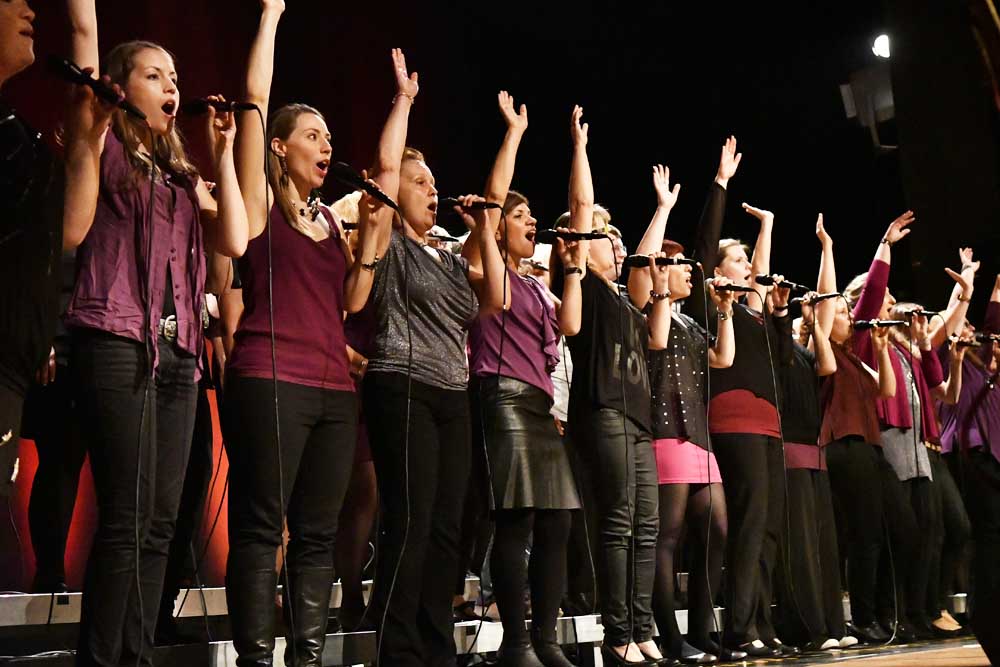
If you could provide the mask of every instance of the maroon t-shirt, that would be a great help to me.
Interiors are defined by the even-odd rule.
[[[354,392],[354,385],[350,376],[343,321],[343,295],[347,264],[337,227],[332,224],[332,215],[324,208],[323,213],[331,223],[331,235],[321,241],[315,241],[294,229],[285,219],[279,207],[275,204],[270,215],[275,350],[278,380],[302,385]],[[272,379],[271,325],[268,290],[268,235],[266,231],[250,241],[239,266],[243,288],[244,314],[235,335],[235,346],[227,366],[227,372],[246,377]]]

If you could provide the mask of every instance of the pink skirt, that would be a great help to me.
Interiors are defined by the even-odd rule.
[[[715,455],[689,441],[671,438],[654,440],[653,445],[657,468],[659,484],[691,483],[695,484],[718,483],[722,481]]]

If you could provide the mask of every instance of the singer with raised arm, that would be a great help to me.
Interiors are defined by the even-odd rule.
[[[107,133],[94,132],[73,156],[67,175],[67,199],[75,202],[64,218],[64,247],[78,247],[76,283],[64,320],[72,332],[71,355],[76,374],[74,391],[94,477],[100,516],[84,586],[77,659],[82,664],[151,664],[155,628],[165,569],[192,438],[200,359],[204,343],[202,320],[208,255],[241,256],[247,244],[247,221],[233,160],[235,121],[229,114],[207,114],[207,140],[218,186],[214,198],[186,154],[175,117],[180,95],[173,57],[161,45],[135,40],[114,47],[105,60],[103,83],[112,84],[147,118],[144,122],[116,107]],[[86,73],[98,71],[98,38],[94,0],[68,0],[74,60]],[[77,114],[92,114],[89,93],[76,95]]]
[[[518,145],[528,123],[526,106],[522,105],[517,113],[511,95],[501,90],[497,101],[508,128],[485,187],[486,201],[502,204],[504,217],[498,231],[498,241],[506,259],[510,300],[504,312],[479,315],[470,329],[473,447],[485,447],[490,474],[495,530],[490,562],[494,593],[504,630],[502,644],[498,652],[499,664],[508,667],[572,667],[557,642],[556,623],[565,583],[566,546],[571,525],[571,512],[581,505],[566,448],[550,414],[554,393],[551,374],[559,360],[559,337],[579,332],[581,300],[580,280],[567,282],[561,299],[556,299],[538,280],[517,273],[522,261],[534,255],[536,224],[526,196],[510,189]],[[555,250],[564,267],[586,266],[588,242],[556,241]],[[480,269],[482,259],[478,244],[467,243],[464,251],[472,268]],[[532,618],[530,640],[525,628],[524,593],[526,582],[530,587]],[[523,556],[530,547],[530,563]]]
[[[788,576],[779,577],[776,596],[782,635],[812,651],[846,648],[857,643],[857,639],[845,632],[836,526],[825,449],[819,442],[822,419],[819,378],[829,377],[839,370],[827,332],[816,318],[812,300],[819,295],[810,291],[802,302],[802,316],[797,323],[798,331],[794,335],[795,323],[787,312],[791,289],[779,285],[771,293],[773,318],[778,334],[775,344],[779,361],[778,374],[782,389],[782,428],[784,441],[788,504],[786,541],[780,546],[784,554],[794,549],[795,556],[788,559]],[[822,228],[821,215],[816,227]]]
[[[778,336],[767,310],[764,288],[753,288],[753,275],[769,275],[770,240],[774,214],[745,204],[742,208],[759,221],[758,241],[751,260],[746,246],[736,239],[720,239],[729,181],[736,174],[743,154],[737,153],[736,138],[730,136],[722,147],[716,177],[709,190],[696,235],[693,257],[701,262],[705,276],[727,278],[731,286],[747,292],[745,301],[733,305],[733,326],[737,350],[731,367],[712,371],[709,410],[709,433],[725,486],[729,525],[726,597],[727,617],[721,648],[711,644],[699,647],[726,660],[746,654],[752,657],[771,657],[794,653],[774,636],[767,609],[759,609],[760,587],[771,576],[778,553],[778,542],[784,520],[783,459],[777,395],[769,346]],[[718,313],[711,300],[706,301],[704,280],[693,283],[693,293],[684,310],[711,332],[717,331]],[[708,322],[703,321],[707,310]]]
[[[651,340],[664,347],[669,333],[668,267],[658,266],[653,273],[652,304],[647,315],[639,311],[608,275],[614,276],[617,262],[612,244],[610,239],[591,241],[586,266],[566,266],[554,259],[550,264],[555,294],[569,296],[579,283],[583,300],[578,333],[567,338],[574,364],[569,407],[569,432],[593,481],[600,520],[600,556],[603,562],[602,576],[604,641],[601,648],[605,666],[665,660],[652,638],[653,622],[651,605],[658,520],[657,477],[652,445],[651,399],[646,355]],[[576,106],[571,115],[572,156],[569,201],[571,229],[577,232],[594,232],[595,220],[594,191],[587,149],[588,124],[582,122],[583,108]]]
[[[287,519],[288,543],[284,564],[283,609],[289,629],[284,661],[289,664],[318,666],[322,659],[333,574],[333,551],[338,518],[349,483],[355,451],[358,406],[343,324],[344,313],[359,310],[368,298],[379,226],[389,227],[391,212],[368,194],[360,198],[357,254],[351,251],[339,216],[311,194],[323,186],[333,151],[331,134],[320,111],[303,104],[287,104],[272,113],[266,133],[260,122],[268,115],[276,33],[285,5],[281,0],[265,0],[249,58],[245,84],[247,101],[260,109],[240,113],[237,167],[249,221],[249,245],[239,265],[244,308],[227,365],[225,429],[230,466],[229,537],[226,588],[234,644],[240,665],[270,665],[275,641],[273,602],[276,588],[275,553],[281,547],[283,520]]]
[[[719,656],[696,647],[709,645],[711,633],[718,630],[714,621],[714,593],[719,593],[727,529],[726,506],[721,477],[708,435],[706,395],[708,369],[730,367],[736,350],[731,316],[735,292],[715,290],[729,282],[723,277],[707,289],[720,318],[717,336],[712,336],[690,317],[673,307],[690,297],[693,282],[703,279],[690,264],[669,265],[668,300],[672,308],[667,341],[651,341],[648,355],[652,397],[653,448],[658,476],[659,522],[653,607],[662,653],[685,664],[715,664]],[[664,237],[666,219],[676,201],[680,186],[669,187],[669,170],[661,165],[653,166],[653,185],[658,199],[654,216],[637,248],[637,257],[658,251],[675,261],[684,259],[683,246]],[[686,526],[693,541],[692,568],[688,581],[688,641],[681,635],[676,620],[674,564],[680,540]],[[648,260],[645,268],[632,268],[628,280],[630,298],[636,307],[644,310],[652,298],[652,283]]]
[[[376,324],[374,342],[363,384],[363,402],[380,495],[382,523],[375,582],[369,616],[378,626],[376,648],[379,664],[409,666],[454,664],[455,649],[452,595],[458,560],[458,541],[471,460],[467,346],[468,330],[476,317],[500,312],[510,299],[505,293],[505,268],[496,241],[499,210],[483,208],[483,197],[464,196],[452,208],[472,231],[467,243],[478,244],[483,268],[474,268],[463,258],[425,244],[424,238],[434,225],[438,212],[438,193],[432,171],[419,151],[406,147],[407,117],[418,91],[417,73],[408,74],[402,52],[396,51],[397,95],[378,147],[374,177],[388,198],[398,199],[399,209],[393,225],[379,231],[371,298]]]

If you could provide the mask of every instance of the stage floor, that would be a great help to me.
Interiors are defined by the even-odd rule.
[[[764,664],[811,665],[858,664],[862,663],[866,667],[987,667],[991,664],[979,644],[972,637],[967,639],[921,644],[842,651],[829,656],[807,656],[796,660],[776,661],[762,661],[751,664]]]

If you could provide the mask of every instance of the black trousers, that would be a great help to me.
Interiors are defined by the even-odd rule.
[[[379,372],[366,375],[363,388],[364,406],[380,495],[381,527],[375,585],[369,615],[379,623],[380,664],[404,667],[421,665],[455,665],[454,623],[451,604],[458,565],[460,529],[470,467],[470,421],[467,391],[446,390],[413,381],[409,393],[409,420],[407,436],[408,378],[403,374]]]
[[[781,564],[780,546],[783,538],[785,519],[784,459],[781,441],[773,437],[749,434],[713,434],[712,442],[724,484],[729,523],[725,588],[726,594],[727,620],[723,640],[726,645],[736,645],[755,640],[773,638],[775,634],[770,612],[773,573]]]
[[[159,339],[159,363],[154,380],[149,381],[146,350],[144,344],[93,330],[74,332],[71,360],[81,431],[86,437],[99,510],[98,525],[89,559],[83,594],[77,660],[79,664],[115,665],[152,664],[153,638],[169,547],[173,534],[191,439],[195,408],[195,358],[178,350],[170,341]]]
[[[964,563],[971,536],[971,524],[962,497],[948,463],[942,454],[933,451],[929,453],[934,482],[932,490],[935,500],[939,505],[940,526],[931,549],[930,575],[928,582],[926,614],[930,620],[937,619],[941,610],[949,608],[946,596],[956,591],[956,583],[959,571]]]
[[[66,543],[74,509],[80,473],[86,454],[86,444],[79,431],[73,397],[73,384],[70,369],[65,365],[59,365],[54,381],[45,386],[35,385],[29,391],[24,405],[23,436],[34,440],[38,456],[38,467],[32,483],[28,512],[30,533],[36,561],[36,572],[32,588],[33,592],[49,592],[65,582],[64,558]]]
[[[197,553],[195,538],[204,514],[204,505],[213,471],[212,449],[214,440],[210,405],[205,384],[203,381],[198,388],[195,419],[191,449],[185,474],[174,537],[171,541],[165,575],[159,615],[160,620],[172,617],[176,598],[184,582],[189,582],[197,576],[201,554]]]
[[[318,568],[333,569],[332,556],[339,512],[350,478],[356,443],[357,401],[355,392],[326,389],[279,381],[278,392],[280,439],[280,466],[275,438],[274,384],[271,379],[248,378],[232,375],[227,380],[224,416],[226,444],[230,467],[229,511],[228,520],[230,548],[226,572],[273,570],[283,531],[283,518],[287,518],[289,536],[286,565],[290,572]]]
[[[972,569],[974,582],[972,598],[972,613],[975,614],[976,598],[988,599],[1000,593],[1000,544],[1000,464],[985,447],[968,450],[965,468],[965,497],[975,541],[975,550]]]
[[[600,550],[604,583],[600,588],[602,596],[601,612],[605,642],[613,646],[621,646],[633,641],[641,643],[652,638],[652,594],[655,572],[655,556],[658,531],[658,479],[650,435],[614,409],[600,409],[571,422],[572,434],[594,486],[597,513],[600,518]]]
[[[844,634],[844,620],[837,536],[829,474],[826,470],[788,469],[789,532],[786,547],[791,546],[792,556],[789,560],[790,584],[783,571],[776,572],[776,580],[783,582],[778,587],[778,607],[781,615],[782,637],[794,643],[813,641],[821,643],[829,638],[840,639]]]
[[[567,559],[566,565],[567,581],[564,608],[578,614],[596,613],[600,606],[600,599],[598,582],[605,579],[600,573],[600,518],[598,513],[591,468],[585,465],[567,426],[562,442],[566,445],[581,501],[581,511],[572,512],[570,532],[566,553]]]
[[[846,535],[847,579],[853,623],[859,627],[868,625],[876,620],[875,607],[876,577],[884,541],[883,526],[883,505],[880,463],[884,458],[879,448],[856,438],[846,438],[829,443],[826,448],[831,489],[842,511],[836,518],[845,527],[841,532]]]
[[[927,538],[920,533],[920,525],[927,525],[926,507],[921,507],[922,518],[918,521],[918,515],[914,508],[916,503],[928,504],[926,485],[905,483],[899,480],[891,465],[879,448],[879,476],[882,490],[883,520],[888,539],[888,548],[884,549],[880,558],[876,597],[877,616],[884,626],[890,630],[894,618],[903,623],[914,610],[922,611],[923,605],[912,600],[923,600],[926,595],[926,569],[928,561],[924,542]]]

